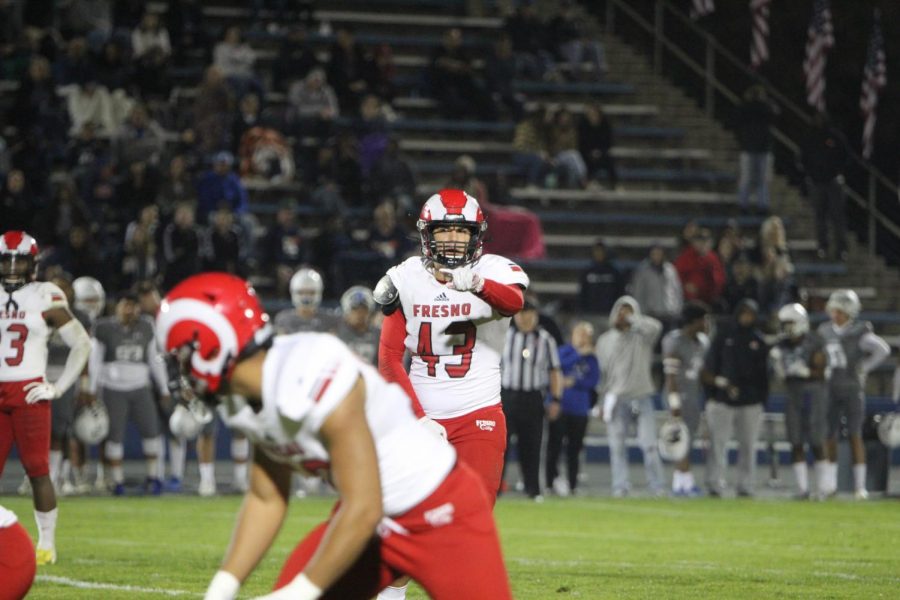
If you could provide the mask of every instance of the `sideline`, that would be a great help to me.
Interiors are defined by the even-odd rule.
[[[161,588],[150,588],[128,585],[120,585],[116,584],[84,581],[59,576],[47,575],[37,575],[35,581],[69,586],[81,589],[97,589],[122,591],[142,593],[161,594],[169,596],[187,596],[202,597],[203,594],[181,590],[173,590]]]

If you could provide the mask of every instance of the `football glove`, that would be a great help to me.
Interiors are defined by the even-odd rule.
[[[448,284],[449,288],[462,292],[471,292],[478,293],[482,291],[484,287],[484,280],[469,266],[463,266],[453,269],[444,268],[439,270],[452,279]]]
[[[445,442],[448,439],[446,430],[444,426],[430,418],[426,416],[422,416],[419,420],[428,430],[442,438]]]
[[[36,381],[25,385],[23,389],[27,392],[25,400],[29,404],[33,404],[40,401],[47,400],[53,400],[59,397],[59,391],[53,383]]]

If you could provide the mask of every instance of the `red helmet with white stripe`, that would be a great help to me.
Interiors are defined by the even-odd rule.
[[[443,189],[429,198],[422,208],[417,224],[421,240],[423,256],[427,259],[451,268],[467,264],[475,261],[482,255],[484,235],[487,229],[487,223],[477,200],[462,190],[452,189]],[[468,242],[436,241],[434,235],[435,229],[463,227],[469,231],[470,235]]]
[[[5,290],[10,293],[22,287],[36,278],[38,249],[38,245],[35,239],[24,231],[12,230],[4,233],[0,239],[0,279]]]
[[[158,345],[166,354],[169,367],[169,389],[175,395],[188,385],[196,395],[207,398],[220,390],[222,383],[229,378],[237,361],[264,346],[273,335],[268,316],[264,311],[252,286],[241,278],[225,273],[204,273],[187,278],[172,289],[163,300],[156,318],[156,336]]]

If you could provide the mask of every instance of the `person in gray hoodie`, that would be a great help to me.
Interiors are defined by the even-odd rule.
[[[657,449],[657,433],[652,396],[656,390],[651,373],[653,350],[662,330],[661,321],[642,314],[639,303],[632,297],[625,295],[616,300],[610,313],[611,328],[599,337],[594,349],[604,376],[597,393],[603,398],[602,417],[607,426],[610,449],[613,496],[625,497],[630,489],[626,441],[629,422],[637,413],[637,434],[644,458],[648,487],[655,496],[663,493],[663,467]]]
[[[635,270],[630,283],[629,291],[647,314],[660,320],[665,324],[667,329],[676,325],[680,318],[683,305],[683,292],[679,276],[673,264],[667,260],[664,248],[660,244],[656,244],[650,250],[648,257],[641,262]]]

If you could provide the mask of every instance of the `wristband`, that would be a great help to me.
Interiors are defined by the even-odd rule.
[[[290,590],[290,597],[294,600],[316,600],[322,595],[322,589],[315,585],[304,573],[301,573],[285,587]]]
[[[207,589],[204,600],[234,600],[240,588],[240,581],[231,573],[223,570],[219,570],[212,579]]]
[[[680,393],[676,392],[670,392],[667,397],[669,408],[672,410],[679,410],[681,407],[681,397]]]

